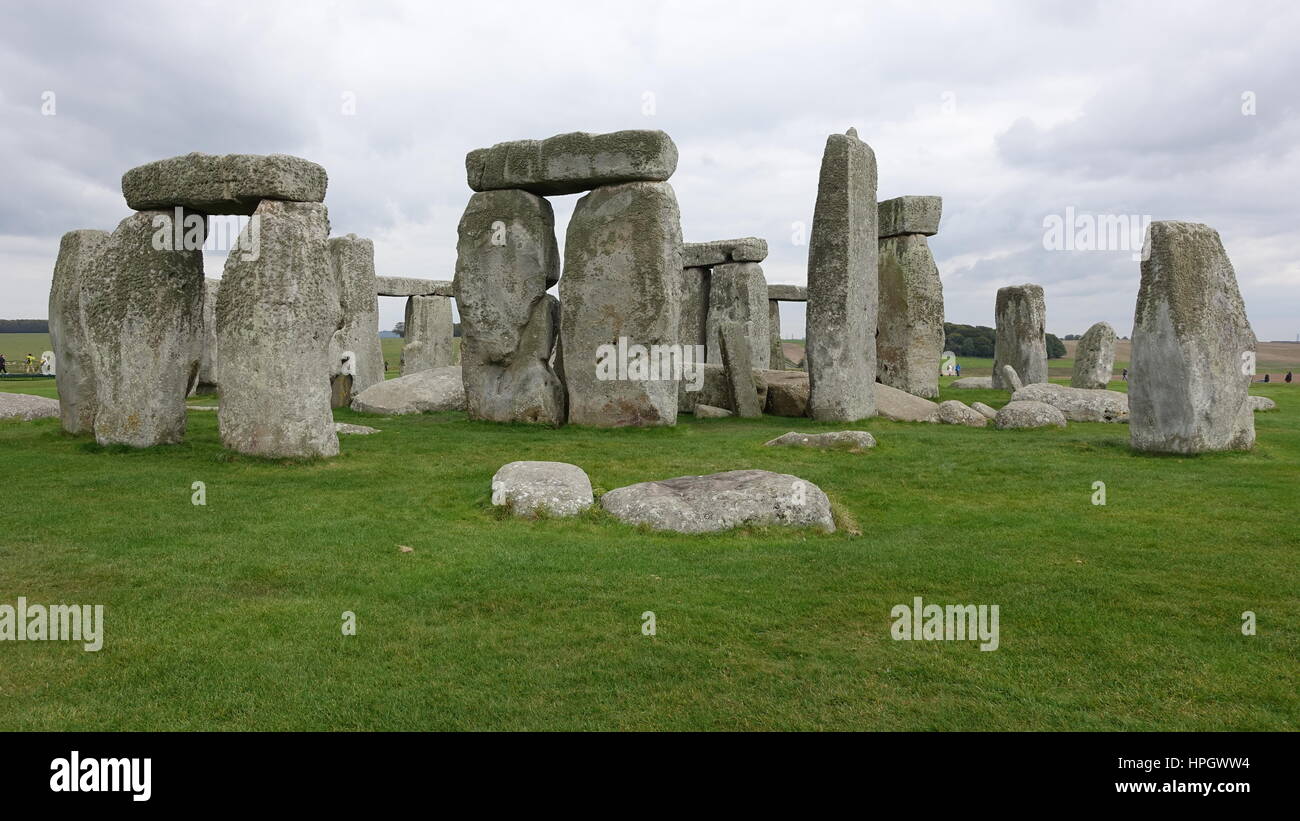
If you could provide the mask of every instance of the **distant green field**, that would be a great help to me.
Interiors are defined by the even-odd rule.
[[[10,373],[22,372],[24,357],[29,353],[36,357],[38,361],[42,353],[51,349],[48,333],[0,333],[0,353],[7,358],[7,368]]]

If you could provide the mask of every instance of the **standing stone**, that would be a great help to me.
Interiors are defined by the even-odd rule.
[[[405,343],[401,351],[400,368],[401,375],[406,375],[424,370],[452,365],[454,358],[454,330],[450,297],[440,296],[412,296],[407,299],[404,323]]]
[[[469,418],[501,422],[529,422],[560,426],[566,421],[566,398],[563,382],[551,365],[559,324],[559,304],[545,290],[557,280],[559,265],[552,207],[545,199],[522,190],[499,190],[473,194],[460,221],[454,286],[462,329],[462,370]]]
[[[173,218],[170,212],[144,211],[125,218],[95,256],[81,290],[80,299],[90,345],[97,404],[94,427],[97,441],[103,445],[118,444],[143,447],[182,442],[186,427],[185,398],[196,380],[202,345],[203,262],[201,250],[159,250],[154,247],[155,217]]]
[[[62,238],[52,280],[48,310],[49,332],[57,363],[56,382],[63,430],[73,434],[93,431],[97,405],[94,368],[81,300],[81,292],[96,259],[110,239],[110,232],[97,230],[77,230],[66,233]]]
[[[738,323],[746,328],[755,367],[765,369],[769,367],[770,341],[767,287],[761,266],[757,263],[726,263],[713,267],[710,281],[708,319],[708,345],[707,362],[720,365],[723,361],[719,344],[719,329],[726,323]]]
[[[1256,441],[1253,414],[1247,396],[1256,341],[1245,311],[1232,266],[1215,230],[1202,224],[1158,220],[1149,227],[1135,314],[1129,385],[1131,446],[1136,450],[1188,454],[1213,451],[1250,449]]]
[[[657,373],[658,379],[633,379],[631,371],[609,380],[609,363],[600,361],[622,337],[629,345],[658,346],[679,344],[682,256],[680,214],[673,188],[667,183],[635,182],[598,188],[578,201],[568,226],[561,291],[565,378],[569,399],[569,418],[572,423],[607,427],[667,425],[676,424],[678,387],[671,374]]]
[[[353,395],[385,379],[382,348],[378,335],[378,300],[375,286],[374,243],[370,240],[350,234],[328,240],[328,251],[339,297],[342,325],[334,335],[331,345],[332,360],[340,364],[343,352],[353,353],[351,370]],[[350,395],[345,405],[352,401]]]
[[[331,411],[331,343],[341,321],[339,297],[328,251],[328,212],[323,204],[264,200],[253,215],[260,220],[260,253],[253,261],[233,252],[227,259],[218,298],[217,317],[221,394],[218,423],[223,444],[234,451],[268,457],[308,457],[337,455],[339,448]]]
[[[874,344],[878,293],[877,170],[874,153],[851,128],[847,134],[829,136],[823,156],[810,241],[808,268],[807,359],[810,382],[809,415],[821,421],[855,421],[875,414],[874,387],[876,368]]]
[[[1046,309],[1042,286],[1027,284],[1000,288],[997,292],[995,314],[996,323],[995,350],[992,384],[995,389],[1009,390],[1013,389],[1004,376],[1003,365],[1011,365],[1025,385],[1048,381],[1045,319]]]
[[[877,375],[882,383],[924,398],[938,397],[939,364],[945,339],[942,283],[925,234],[910,233],[879,239],[879,283],[878,334],[876,339]]]
[[[218,360],[215,316],[217,298],[220,286],[220,279],[206,278],[204,282],[203,321],[203,336],[199,370],[194,390],[194,394],[207,395],[218,393],[219,388],[217,364]]]
[[[1073,370],[1070,385],[1075,388],[1096,389],[1105,389],[1110,381],[1114,361],[1117,336],[1112,326],[1105,322],[1098,322],[1089,328],[1076,344]]]
[[[677,147],[666,132],[655,130],[627,130],[605,134],[568,133],[541,140],[528,140],[500,143],[488,148],[471,151],[466,158],[467,180],[470,188],[477,192],[499,189],[522,189],[538,195],[571,194],[632,181],[666,181],[676,169],[678,158]]]
[[[769,361],[769,369],[780,370],[786,368],[780,323],[780,303],[776,300],[769,300],[768,304],[769,322],[768,320],[770,346]]]
[[[739,323],[729,322],[719,327],[719,339],[722,352],[723,364],[733,408],[738,416],[748,418],[761,418],[763,406],[755,389],[752,351],[748,329]]]
[[[678,338],[682,346],[699,346],[692,355],[692,363],[697,361],[702,365],[706,360],[706,356],[696,356],[706,351],[708,338],[708,317],[710,286],[710,269],[706,267],[688,267],[683,269],[681,283],[681,307]],[[679,381],[679,412],[692,412],[700,391],[691,389],[694,381],[688,378]]]

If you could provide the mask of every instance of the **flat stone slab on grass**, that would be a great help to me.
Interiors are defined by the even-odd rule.
[[[449,366],[426,370],[382,382],[372,386],[356,396],[351,406],[354,411],[385,415],[400,415],[465,409],[465,395],[460,366]]]
[[[1013,392],[1012,401],[1037,401],[1051,405],[1061,411],[1068,421],[1089,422],[1127,422],[1129,417],[1129,404],[1128,395],[1118,391],[1078,388],[1049,383],[1037,383],[1023,387]]]
[[[972,376],[970,377],[964,377],[954,380],[948,387],[956,389],[993,389],[992,376]]]
[[[740,238],[696,243],[689,242],[683,243],[683,268],[705,267],[734,262],[762,262],[768,256],[768,246],[765,239],[753,237]]]
[[[1253,412],[1264,412],[1276,410],[1277,406],[1275,401],[1267,397],[1259,396],[1248,396],[1247,400]]]
[[[714,418],[725,418],[734,416],[733,411],[705,404],[697,404],[694,409],[694,416],[699,419]]]
[[[934,423],[939,421],[939,406],[931,401],[877,382],[874,387],[877,416],[895,421],[926,422]]]
[[[978,411],[957,400],[948,400],[938,404],[938,415],[939,421],[946,424],[961,425],[976,427],[986,427],[988,418]]]
[[[678,149],[668,134],[659,130],[627,130],[603,134],[576,132],[557,135],[543,140],[524,140],[499,143],[491,147],[470,151],[466,158],[467,182],[475,192],[503,189],[521,189],[542,196],[580,193],[600,187],[638,181],[661,182],[669,179],[677,167]]]
[[[834,533],[835,527],[828,498],[816,485],[792,475],[760,470],[737,470],[702,476],[686,476],[660,481],[640,483],[610,491],[601,498],[601,506],[615,517],[629,524],[644,524],[654,529],[690,533],[718,532],[741,526],[763,526],[774,525],[821,528]]]
[[[990,406],[984,403],[976,401],[971,403],[970,407],[988,419],[993,419],[996,415],[996,410]]]
[[[515,461],[502,466],[492,478],[492,504],[498,506],[507,506],[516,515],[535,515],[542,511],[555,516],[569,516],[576,515],[594,504],[593,490],[588,476],[581,468],[567,463],[547,461]]]
[[[876,447],[876,439],[867,431],[839,431],[815,434],[807,434],[791,431],[765,443],[765,446],[794,446],[803,447],[841,449],[856,453]]]
[[[1045,402],[1021,400],[1011,402],[997,411],[994,422],[997,429],[1037,428],[1054,426],[1064,428],[1067,423],[1063,412]]]
[[[336,434],[369,435],[381,432],[380,430],[372,427],[347,423],[342,423],[336,422],[334,426]]]
[[[60,405],[58,400],[32,395],[0,392],[0,421],[31,421],[36,419],[60,417]]]
[[[261,155],[241,154],[214,155],[195,152],[189,154],[156,161],[129,170],[122,176],[122,191],[130,208],[138,211],[182,207],[208,214],[252,215],[262,199],[304,202],[323,202],[328,181],[325,169],[318,164],[301,158],[282,154]]]

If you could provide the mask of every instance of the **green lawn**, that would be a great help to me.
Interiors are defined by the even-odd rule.
[[[1072,424],[1067,430],[1005,431],[866,420],[881,444],[866,454],[764,448],[761,443],[785,431],[846,428],[790,419],[683,421],[676,429],[547,429],[469,422],[459,413],[383,419],[339,410],[335,418],[382,428],[379,435],[343,437],[341,457],[325,462],[276,463],[234,456],[220,448],[215,413],[193,411],[184,445],[128,453],[62,434],[56,420],[0,424],[0,602],[104,604],[107,625],[101,652],[55,642],[0,642],[0,730],[580,729],[1262,730],[1300,727],[1300,504],[1300,386],[1258,387],[1281,411],[1256,415],[1260,445],[1251,453],[1182,458],[1134,455],[1124,425]],[[794,473],[823,487],[838,508],[840,532],[751,530],[704,537],[660,534],[627,527],[599,512],[574,520],[515,520],[490,507],[490,478],[498,466],[515,459],[560,459],[586,468],[599,492],[642,480],[749,467]],[[890,639],[890,609],[919,595],[929,603],[1000,605],[1001,649],[981,653],[972,642],[901,642]],[[944,397],[1005,404],[1004,392],[945,390]],[[6,383],[3,388],[52,395],[52,383]],[[1241,613],[1257,613],[1258,636],[1241,635]],[[642,612],[656,613],[658,636],[641,635]],[[357,636],[339,631],[344,610],[357,614]],[[1094,481],[1106,482],[1107,506],[1091,505]],[[207,506],[190,504],[194,481],[206,483]]]

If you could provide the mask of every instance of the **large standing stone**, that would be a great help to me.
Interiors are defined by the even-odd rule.
[[[488,148],[471,151],[466,158],[467,178],[470,189],[480,192],[497,189],[521,189],[540,195],[571,194],[632,181],[666,181],[676,169],[679,152],[666,132],[654,130],[626,130],[604,134],[576,132],[557,135],[543,140],[525,140],[500,143]]]
[[[110,232],[86,229],[68,232],[62,238],[52,280],[48,310],[49,332],[57,363],[56,380],[63,429],[74,434],[93,431],[97,405],[94,369],[81,301],[81,293],[95,260],[109,240]]]
[[[216,330],[216,306],[220,285],[220,279],[207,278],[204,283],[203,318],[203,336],[199,370],[194,390],[195,394],[207,395],[217,393],[219,389],[218,372],[218,352]]]
[[[1129,385],[1131,446],[1136,450],[1190,454],[1210,451],[1251,449],[1255,440],[1254,418],[1247,397],[1256,339],[1245,312],[1232,266],[1215,230],[1202,224],[1158,220],[1149,227],[1135,314]]]
[[[196,152],[149,163],[127,171],[122,177],[122,189],[128,205],[135,210],[164,209],[180,206],[207,214],[251,215],[263,199],[309,202],[323,202],[327,185],[327,174],[322,166],[304,159],[287,155],[212,155]]]
[[[726,323],[737,323],[746,328],[755,367],[766,369],[770,364],[770,341],[767,287],[761,265],[754,263],[729,263],[714,266],[710,280],[708,319],[708,345],[707,362],[718,364],[723,362],[719,342],[720,328]]]
[[[558,277],[559,263],[552,208],[545,199],[521,190],[501,190],[473,194],[459,224],[455,289],[462,330],[462,365],[469,418],[503,422],[533,422],[559,426],[565,423],[567,401],[563,382],[550,363],[555,348],[559,321],[559,305],[545,290]]]
[[[340,450],[331,412],[330,379],[333,369],[329,347],[341,320],[339,298],[328,252],[329,218],[324,204],[262,201],[254,216],[260,219],[260,252],[254,260],[233,253],[227,258],[217,308],[221,393],[219,424],[222,443],[234,451],[269,457],[333,456]]]
[[[679,209],[673,189],[668,183],[636,182],[596,189],[577,202],[568,227],[561,292],[565,379],[569,397],[569,418],[572,423],[600,426],[671,425],[676,421],[678,387],[671,374],[658,373],[659,379],[600,378],[610,370],[598,360],[623,338],[630,344],[645,346],[680,345],[681,234]]]
[[[441,296],[412,296],[407,299],[404,323],[404,344],[401,352],[400,373],[406,375],[433,368],[451,366],[454,359],[454,329],[450,297]]]
[[[1070,385],[1075,388],[1092,389],[1105,389],[1109,384],[1114,363],[1117,334],[1107,322],[1098,322],[1089,328],[1078,341],[1076,345],[1073,370]]]
[[[375,286],[374,245],[372,240],[350,234],[328,240],[328,249],[333,273],[336,279],[343,326],[334,334],[331,350],[335,362],[341,361],[344,352],[352,351],[354,368],[352,390],[353,395],[385,379],[383,355],[378,335],[378,301]]]
[[[769,368],[777,370],[785,369],[786,364],[783,347],[780,321],[780,301],[768,299],[769,355]]]
[[[943,293],[940,276],[925,236],[917,232],[879,239],[879,282],[878,333],[876,339],[877,375],[881,382],[924,398],[938,397],[939,364],[945,339]]]
[[[1001,287],[997,292],[995,312],[996,327],[995,338],[995,350],[992,385],[996,389],[1011,390],[1012,386],[1008,384],[1002,370],[1004,365],[1011,365],[1025,385],[1048,381],[1045,318],[1046,311],[1043,288],[1037,284]]]
[[[698,346],[692,356],[694,361],[705,362],[708,339],[708,319],[710,284],[710,269],[706,267],[687,267],[682,271],[681,286],[681,307],[678,338],[683,346]],[[698,386],[699,380],[687,378],[679,381],[679,412],[692,412],[701,391],[692,388]]]
[[[723,366],[732,400],[732,404],[738,416],[748,418],[761,418],[763,405],[760,401],[756,390],[752,351],[747,327],[733,321],[722,325],[719,331],[719,341],[722,352]]]
[[[847,134],[829,136],[823,156],[810,243],[808,267],[807,359],[810,382],[809,416],[824,421],[852,421],[872,416],[876,412],[873,391],[876,369],[874,342],[878,291],[877,172],[874,152],[850,129]]]
[[[96,254],[79,294],[90,347],[96,392],[95,436],[100,445],[119,444],[140,447],[181,442],[186,428],[185,399],[197,377],[202,345],[203,262],[201,250],[161,250],[154,248],[155,217],[172,214],[147,210],[125,218]]]
[[[760,470],[735,470],[704,476],[685,476],[667,480],[641,483],[613,490],[601,497],[601,506],[618,519],[631,524],[644,524],[654,529],[691,533],[715,532],[741,526],[812,526],[832,533],[835,528],[829,500],[819,486],[795,476]]]

